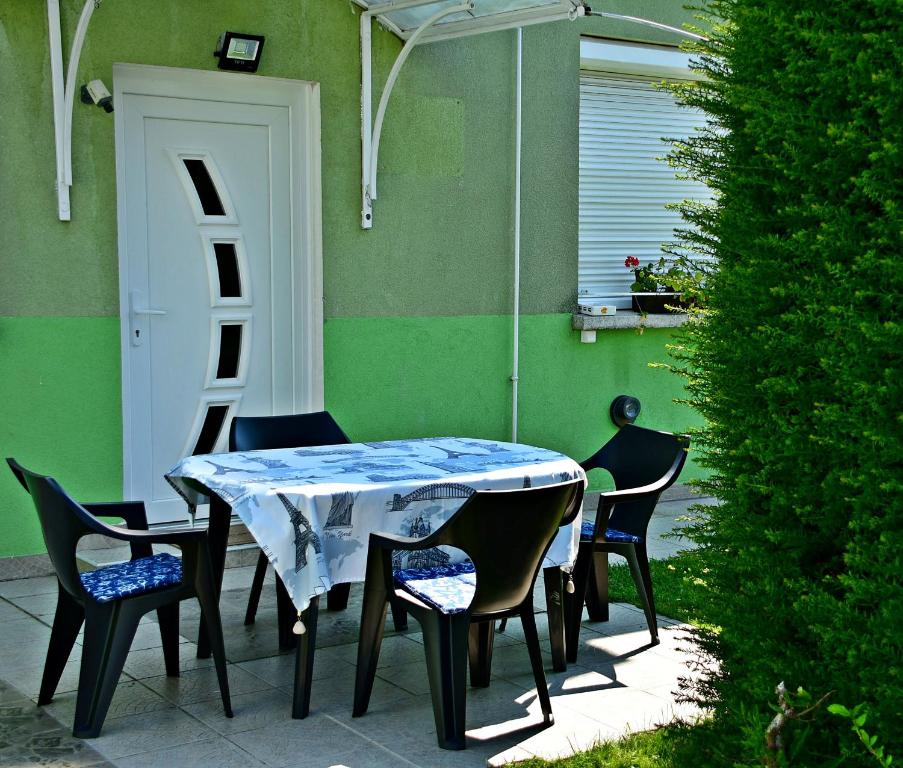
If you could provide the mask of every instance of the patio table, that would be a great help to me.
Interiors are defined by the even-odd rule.
[[[307,632],[302,637],[296,681],[296,716],[307,715],[318,597],[339,583],[364,582],[369,534],[377,531],[420,537],[436,529],[455,512],[476,489],[499,490],[540,486],[580,478],[586,480],[581,466],[564,455],[539,447],[473,438],[443,437],[189,456],[177,464],[165,477],[192,509],[210,499],[210,541],[217,585],[221,583],[231,512],[236,513],[269,558],[295,608],[304,615]],[[547,593],[557,605],[561,599],[561,567],[573,565],[580,536],[580,517],[573,524],[560,530],[546,556]],[[463,552],[435,548],[424,553],[396,553],[397,568],[434,565],[463,560]],[[564,669],[564,636],[559,614],[549,617],[555,667]],[[199,638],[199,656],[207,650]]]

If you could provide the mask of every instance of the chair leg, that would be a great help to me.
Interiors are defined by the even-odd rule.
[[[532,603],[522,611],[521,616],[525,638],[529,653],[531,665],[537,689],[538,697],[543,715],[544,722],[550,725],[554,723],[554,718],[547,684],[544,672],[540,647]]]
[[[471,622],[469,630],[468,647],[471,687],[488,687],[490,683],[491,666],[495,629],[495,621],[482,621],[480,622]]]
[[[282,651],[294,649],[298,641],[298,637],[292,631],[296,619],[297,611],[290,597],[282,580],[277,573],[276,578],[277,612],[279,647]]]
[[[563,586],[563,574],[560,567],[556,567],[544,569],[544,584],[552,659],[553,670],[557,672],[565,671],[567,667],[565,641]]]
[[[631,546],[625,551],[635,585],[646,615],[647,623],[650,632],[652,645],[657,645],[660,641],[658,635],[657,620],[653,595],[650,569],[645,545],[640,544]]]
[[[207,637],[214,660],[225,716],[229,718],[233,717],[227,669],[227,663],[220,615],[218,603],[218,591],[215,586],[211,570],[206,568],[202,558],[196,583],[197,597],[200,606],[203,625],[207,628]]]
[[[251,625],[255,622],[256,614],[264,582],[269,560],[262,550],[259,554],[251,587],[243,625]]]
[[[292,712],[292,719],[302,719],[307,717],[309,713],[318,616],[319,602],[319,597],[315,596],[311,600],[308,607],[302,614],[302,618],[306,631],[300,637],[297,643]]]
[[[373,684],[383,636],[388,603],[386,589],[379,584],[373,585],[365,584],[365,588],[360,625],[353,710],[353,717],[361,716],[367,711]]]
[[[393,624],[396,632],[402,632],[408,630],[408,615],[405,606],[399,601],[392,599],[390,603],[391,612],[393,620]]]
[[[500,633],[504,633],[506,629],[508,619],[504,617],[499,623],[497,631]]]
[[[94,738],[99,735],[142,614],[132,610],[125,600],[86,607],[84,643],[73,731],[73,736],[80,738]]]
[[[608,584],[608,552],[595,550],[592,554],[590,575],[586,598],[586,605],[590,621],[601,622],[609,620]]]
[[[158,621],[160,630],[166,675],[170,677],[178,677],[180,673],[179,666],[179,603],[175,602],[157,609]]]
[[[45,705],[51,702],[59,681],[84,620],[84,608],[67,593],[60,584],[58,586],[58,599],[37,705]]]
[[[467,680],[467,644],[469,628],[469,614],[444,615],[436,611],[429,611],[421,621],[423,631],[426,660],[439,747],[444,749],[455,750],[465,749],[466,684]]]
[[[334,585],[327,593],[327,610],[332,611],[340,611],[346,608],[348,602],[351,584],[349,583],[339,583]]]
[[[572,574],[572,578],[574,585],[574,592],[570,594],[564,593],[564,606],[566,657],[566,661],[570,663],[576,662],[579,645],[579,638],[583,609],[592,562],[592,554],[593,544],[589,542],[581,542]]]

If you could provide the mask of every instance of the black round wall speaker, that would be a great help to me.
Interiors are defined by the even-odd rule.
[[[641,410],[641,403],[637,398],[627,395],[620,395],[612,401],[610,408],[610,417],[613,423],[620,428],[626,424],[635,422]]]

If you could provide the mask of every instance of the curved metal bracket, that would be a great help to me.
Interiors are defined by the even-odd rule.
[[[474,6],[473,0],[468,0],[440,10],[431,16],[410,36],[393,64],[381,95],[375,120],[371,127],[372,99],[371,18],[386,11],[431,4],[437,0],[412,0],[407,2],[375,6],[361,14],[361,50],[362,72],[361,101],[362,129],[362,213],[361,226],[365,229],[373,228],[372,202],[376,199],[377,165],[382,126],[389,99],[402,67],[421,36],[437,22],[451,14],[472,10]]]
[[[65,80],[63,76],[62,59],[62,43],[59,0],[47,0],[52,93],[56,151],[58,210],[59,220],[66,221],[71,219],[69,189],[72,184],[72,120],[79,60],[89,23],[94,11],[100,4],[102,0],[86,0],[73,39]]]

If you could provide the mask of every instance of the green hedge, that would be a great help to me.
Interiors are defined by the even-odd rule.
[[[736,750],[724,749],[722,759],[761,761],[765,756],[763,730],[773,715],[774,688],[780,681],[849,706],[865,702],[870,713],[867,730],[903,762],[903,563],[901,326],[903,230],[903,4],[898,0],[716,0],[708,6],[718,26],[712,40],[696,48],[709,81],[677,89],[684,100],[707,111],[719,127],[675,147],[673,159],[717,191],[713,207],[684,206],[685,217],[698,228],[684,239],[694,250],[718,255],[702,289],[708,311],[687,327],[676,365],[688,378],[692,401],[705,417],[708,427],[696,438],[712,475],[704,485],[722,501],[696,529],[715,599],[709,618],[721,631],[701,631],[702,648],[719,659],[695,694],[715,706],[716,720]],[[808,723],[792,722],[787,729],[787,757],[793,765],[826,765],[846,753],[848,766],[873,761],[850,736],[848,723],[828,715],[822,705]]]

